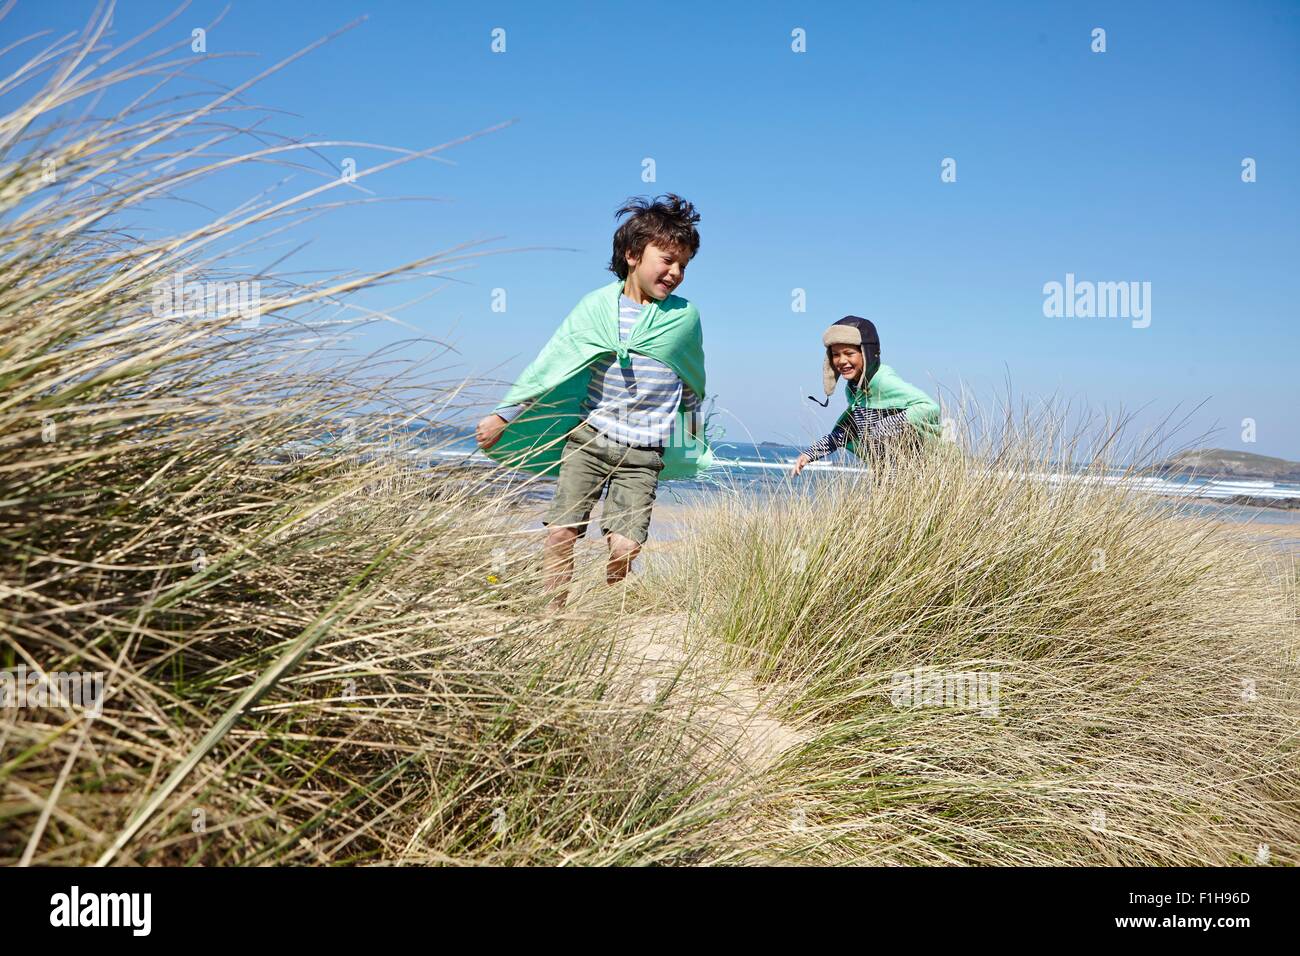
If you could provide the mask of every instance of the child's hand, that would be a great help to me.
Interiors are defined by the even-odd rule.
[[[807,454],[801,454],[794,464],[790,473],[791,477],[798,476],[805,466],[809,464],[812,460]]]
[[[477,425],[475,435],[477,443],[481,449],[486,450],[490,448],[496,443],[507,426],[507,422],[500,415],[490,414],[482,419]]]

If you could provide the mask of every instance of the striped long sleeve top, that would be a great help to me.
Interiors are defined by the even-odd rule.
[[[850,438],[860,445],[865,441],[870,456],[874,458],[883,454],[890,443],[909,441],[916,437],[915,431],[909,422],[903,409],[871,409],[864,406],[859,406],[852,409],[844,425],[838,425],[828,434],[819,439],[802,452],[813,461],[826,457],[834,451],[843,448]]]

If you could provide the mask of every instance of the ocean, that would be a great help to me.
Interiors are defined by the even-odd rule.
[[[1300,503],[1300,484],[1246,479],[1216,479],[1182,476],[1128,476],[1118,472],[1099,478],[1086,478],[1073,467],[1061,466],[1056,469],[1028,475],[1029,479],[1055,483],[1095,480],[1130,487],[1161,500],[1173,500],[1181,510],[1236,521],[1249,521],[1273,524],[1300,524],[1300,510],[1290,503]],[[704,480],[664,482],[658,499],[672,503],[686,503],[724,491],[758,496],[810,487],[819,477],[863,470],[859,461],[848,452],[839,452],[807,467],[798,479],[789,479],[789,469],[801,451],[796,447],[778,443],[721,442],[714,446],[715,466]],[[459,435],[436,442],[436,447],[414,448],[407,453],[416,458],[427,458],[431,466],[441,462],[480,462],[485,465],[490,462],[476,447],[471,435]],[[1246,497],[1276,505],[1272,507],[1235,503],[1231,500]],[[549,489],[544,482],[537,482],[531,494],[549,498]]]

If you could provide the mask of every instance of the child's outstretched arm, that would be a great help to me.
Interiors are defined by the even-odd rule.
[[[500,437],[506,426],[532,403],[527,401],[520,404],[503,407],[483,418],[476,427],[476,440],[480,448],[485,450],[492,447]]]
[[[532,391],[534,399],[541,389],[535,387],[539,379],[544,377],[546,368],[557,354],[573,347],[575,341],[583,338],[580,327],[584,320],[583,309],[603,290],[598,290],[583,297],[566,317],[535,359],[523,372],[505,398],[518,391]],[[498,441],[510,422],[533,404],[533,399],[527,398],[516,403],[504,404],[482,419],[476,427],[476,441],[481,449],[488,450]]]
[[[881,441],[904,438],[913,430],[903,409],[873,410],[860,405],[852,409],[847,417],[842,419],[830,433],[811,445],[800,456],[792,468],[791,475],[796,477],[807,464],[825,457],[834,451],[844,447],[849,439]]]
[[[825,457],[834,451],[844,447],[849,437],[847,429],[841,424],[837,423],[830,433],[819,439],[801,453],[791,470],[791,476],[797,476],[807,464]]]

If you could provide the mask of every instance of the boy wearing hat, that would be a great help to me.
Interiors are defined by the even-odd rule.
[[[844,376],[848,406],[831,432],[802,452],[792,468],[791,475],[796,477],[806,465],[845,447],[868,461],[878,461],[886,455],[915,449],[941,435],[940,408],[926,393],[904,381],[887,365],[881,364],[879,336],[873,322],[856,316],[846,316],[829,327],[823,335],[824,348],[823,383],[827,400],[818,402],[827,407],[838,377]]]

